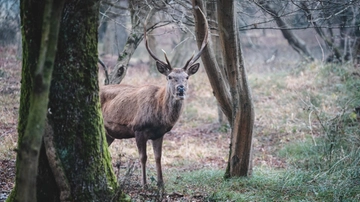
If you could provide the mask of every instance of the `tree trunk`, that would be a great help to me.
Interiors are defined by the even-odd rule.
[[[122,81],[126,74],[128,66],[128,64],[133,54],[143,38],[143,24],[140,23],[140,19],[138,15],[140,15],[144,17],[147,16],[143,13],[137,13],[137,10],[134,9],[136,4],[137,3],[133,1],[135,0],[131,0],[129,1],[129,5],[131,16],[131,24],[132,26],[131,33],[129,34],[123,50],[119,55],[117,63],[113,71],[111,72],[110,77],[110,84],[118,84]]]
[[[201,56],[208,76],[216,98],[229,122],[231,126],[231,141],[228,164],[228,167],[225,174],[226,177],[243,176],[248,176],[251,172],[251,155],[252,133],[254,117],[253,105],[244,67],[241,49],[238,42],[234,10],[234,1],[225,1],[217,0],[218,23],[220,39],[223,53],[225,71],[221,71],[219,66],[216,61],[211,45],[206,48]],[[206,31],[202,20],[200,10],[195,10],[195,27],[199,47]],[[203,9],[202,1],[198,0],[193,0],[193,4]],[[224,72],[228,72],[228,76],[224,75]]]
[[[353,56],[353,62],[354,66],[360,68],[360,19],[356,19],[355,24],[358,26],[355,26],[354,33],[354,43],[352,52]]]
[[[227,73],[224,67],[223,63],[223,59],[221,51],[221,47],[218,30],[217,21],[217,13],[216,2],[212,1],[207,1],[206,3],[206,7],[207,15],[209,18],[209,25],[212,37],[212,48],[214,49],[216,61],[219,66],[220,70],[222,71],[222,75],[226,76],[226,80],[228,78]],[[221,107],[218,103],[217,105],[218,117],[218,121],[221,125],[225,123],[224,117],[224,113],[222,111]]]
[[[229,73],[229,81],[230,91],[232,98],[232,121],[230,124],[232,128],[231,135],[231,141],[228,165],[225,175],[227,177],[242,176],[246,176],[250,175],[252,171],[251,165],[251,159],[252,137],[254,117],[254,112],[250,89],[247,82],[247,78],[244,64],[242,52],[238,38],[235,14],[235,5],[234,1],[223,1],[217,0],[218,12],[218,19],[219,27],[223,28],[220,32],[220,40],[223,46],[224,65]]]
[[[19,123],[19,136],[17,162],[16,186],[8,200],[11,201],[36,201],[36,175],[38,167],[38,162],[42,139],[45,128],[45,122],[47,111],[48,98],[52,71],[55,58],[57,39],[62,10],[64,1],[57,1],[48,0],[41,2],[43,6],[35,4],[28,4],[29,2],[21,1],[21,9],[22,25],[24,36],[24,49],[22,82],[21,93],[22,91],[21,99]],[[27,10],[31,8],[38,15],[28,15]],[[32,28],[31,20],[38,21],[37,27]],[[28,40],[33,38],[35,40]]]
[[[220,69],[220,67],[216,60],[214,50],[211,48],[212,40],[210,40],[207,46],[204,50],[201,56],[206,72],[213,90],[214,95],[216,98],[222,110],[230,123],[231,121],[231,116],[232,112],[231,103],[231,97],[228,84],[226,77]],[[195,29],[198,47],[200,47],[205,35],[206,30],[205,29],[205,23],[198,10],[195,10],[194,14],[195,18]],[[198,5],[204,12],[202,1],[200,0],[193,0],[193,4]],[[208,36],[211,38],[211,35]]]
[[[33,174],[36,178],[36,184],[33,184],[37,200],[23,200],[19,198],[22,194],[19,189],[23,182],[19,175],[23,170],[20,163],[21,158],[17,157],[17,168],[16,187],[7,201],[96,201],[125,200],[124,196],[118,186],[112,168],[110,155],[108,151],[99,100],[97,74],[97,31],[99,2],[94,0],[92,1],[74,1],[66,2],[63,9],[55,7],[63,12],[60,25],[59,38],[56,57],[52,77],[48,105],[44,107],[48,122],[45,132],[45,139],[47,143],[41,147],[37,169]],[[43,26],[41,25],[44,6],[44,2],[36,2],[22,1],[21,5],[22,27],[24,36],[23,41],[23,65],[20,108],[19,113],[19,151],[27,139],[25,126],[29,124],[28,118],[32,116],[31,91],[40,83],[39,77],[34,77],[35,68],[38,62],[40,47],[39,47]],[[36,126],[44,126],[44,121],[40,120]],[[44,67],[50,64],[47,60]],[[56,48],[56,44],[52,44],[52,48]]]

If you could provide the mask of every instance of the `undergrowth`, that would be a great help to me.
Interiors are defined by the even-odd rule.
[[[186,171],[175,166],[165,170],[166,184],[164,195],[160,196],[154,187],[141,194],[141,201],[230,201],[360,201],[360,116],[359,112],[360,102],[360,76],[351,65],[331,65],[311,64],[301,69],[280,73],[269,73],[261,78],[261,74],[257,79],[250,78],[255,92],[255,101],[257,109],[257,121],[255,127],[255,148],[259,148],[266,141],[274,141],[272,147],[277,148],[268,153],[255,152],[256,159],[263,155],[274,156],[284,161],[285,167],[272,167],[272,164],[260,164],[254,160],[255,165],[252,177],[223,179],[224,171],[218,168],[212,169],[208,167]],[[278,80],[270,85],[263,86],[273,80]],[[265,115],[272,117],[271,121],[266,119]],[[262,91],[265,87],[268,91]]]
[[[360,116],[359,112],[360,102],[360,74],[350,65],[333,65],[318,66],[311,70],[303,70],[315,76],[315,82],[309,87],[317,90],[313,91],[302,92],[296,99],[300,99],[299,106],[303,107],[302,114],[303,122],[308,124],[308,129],[305,138],[285,144],[283,148],[278,151],[279,156],[286,159],[287,169],[274,169],[267,167],[255,167],[253,177],[226,180],[222,179],[223,171],[215,170],[205,170],[183,174],[179,178],[176,174],[172,179],[172,189],[177,190],[176,186],[187,187],[186,193],[191,194],[198,192],[210,193],[206,196],[206,201],[360,201]],[[275,82],[276,88],[282,86],[281,82]]]
[[[305,189],[312,192],[311,199],[319,201],[360,201],[360,115],[358,109],[360,106],[360,76],[352,66],[348,65],[337,65],[333,64],[324,66],[320,71],[319,80],[324,81],[321,85],[326,86],[326,93],[336,98],[332,107],[322,105],[325,101],[321,95],[313,99],[309,99],[303,103],[309,116],[309,124],[319,127],[312,127],[307,139],[289,144],[279,151],[280,156],[286,158],[290,168],[292,169],[288,174],[289,178],[295,183],[299,183],[299,189]]]

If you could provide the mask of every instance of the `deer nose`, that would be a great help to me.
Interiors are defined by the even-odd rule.
[[[182,94],[184,93],[185,89],[184,85],[180,85],[178,86],[177,87],[177,91]]]

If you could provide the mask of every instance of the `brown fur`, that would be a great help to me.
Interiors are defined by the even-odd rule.
[[[135,137],[135,131],[142,130],[149,130],[148,139],[157,139],[170,130],[179,118],[183,104],[183,100],[172,100],[171,96],[166,94],[166,88],[152,85],[137,87],[119,84],[120,85],[112,85],[102,86],[100,89],[100,94],[105,127],[109,136],[116,139],[131,138]]]

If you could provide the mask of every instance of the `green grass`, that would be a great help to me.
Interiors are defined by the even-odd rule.
[[[359,147],[353,147],[346,149],[344,144],[336,145],[340,149],[334,149],[330,154],[329,145],[326,139],[318,138],[316,146],[310,139],[308,140],[287,145],[286,147],[279,151],[280,156],[286,158],[289,164],[289,174],[288,179],[292,179],[291,182],[296,183],[307,193],[312,190],[315,195],[312,198],[317,201],[355,201],[360,199],[360,174],[359,170],[360,166],[360,152]]]
[[[360,118],[353,109],[360,106],[360,77],[356,76],[355,70],[349,65],[327,65],[305,70],[305,78],[294,80],[307,88],[295,93],[288,86],[292,79],[281,80],[279,75],[287,77],[281,74],[275,74],[257,78],[252,80],[255,92],[260,92],[256,98],[258,102],[265,97],[275,95],[274,91],[283,91],[289,93],[279,99],[278,103],[283,104],[283,109],[276,109],[268,101],[261,105],[260,114],[266,112],[274,115],[276,122],[272,122],[262,129],[261,134],[266,135],[276,132],[287,135],[291,142],[279,144],[280,148],[274,150],[274,155],[286,160],[286,169],[275,169],[268,166],[255,166],[252,177],[224,180],[224,170],[211,170],[207,169],[185,172],[180,172],[175,169],[168,171],[167,176],[171,176],[167,184],[167,193],[177,192],[186,195],[194,195],[205,192],[204,201],[360,201]],[[295,124],[288,124],[290,117],[282,110],[287,108],[294,113]],[[264,84],[274,79],[278,79],[263,92]],[[293,111],[295,107],[301,107],[303,110]],[[312,80],[308,84],[310,76]],[[302,135],[298,136],[300,130]]]
[[[226,180],[223,177],[224,171],[220,170],[203,170],[188,172],[182,172],[177,175],[173,172],[170,173],[174,176],[167,180],[167,193],[177,192],[186,195],[195,195],[199,193],[208,193],[205,197],[206,201],[355,201],[360,199],[360,186],[351,178],[355,176],[344,176],[345,172],[340,173],[334,172],[321,173],[317,171],[313,171],[305,169],[274,170],[267,167],[257,167],[251,177],[247,178],[241,178]]]

